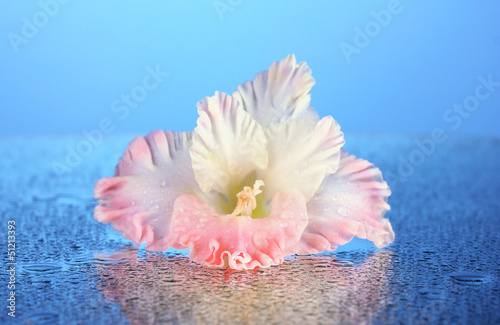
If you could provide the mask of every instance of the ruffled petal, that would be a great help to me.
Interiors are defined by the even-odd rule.
[[[175,199],[182,193],[201,195],[201,192],[193,174],[188,150],[191,143],[191,133],[153,131],[145,137],[137,136],[129,145],[116,168],[114,177],[104,178],[96,183],[94,196],[100,204],[94,211],[94,218],[103,223],[111,223],[112,227],[125,237],[136,244],[147,243],[146,249],[154,251],[166,251],[170,245],[170,223]]]
[[[266,267],[281,264],[288,253],[288,247],[297,243],[307,223],[307,215],[305,199],[299,191],[293,191],[288,195],[276,194],[273,199],[272,206],[272,211],[269,217],[260,219],[254,219],[244,216],[237,217],[217,214],[213,209],[202,200],[194,196],[183,195],[176,200],[172,222],[172,235],[181,246],[176,248],[189,248],[190,258],[194,261],[211,267],[229,267],[235,269],[252,269],[256,267]]]
[[[315,82],[311,75],[311,71],[305,62],[297,63],[294,55],[289,55],[280,62],[273,62],[268,71],[263,71],[257,74],[253,81],[248,81],[238,87],[238,89],[233,93],[233,97],[242,104],[244,109],[252,115],[255,120],[265,128],[274,123],[283,122],[299,118],[310,118],[317,121],[318,117],[314,110],[310,105],[310,90]]]
[[[268,167],[264,172],[263,178],[266,183],[266,193],[286,193],[293,188],[299,189],[308,201],[320,186],[326,174],[335,173],[338,169],[341,148],[344,143],[343,135],[338,124],[332,117],[328,116],[316,123],[308,119],[300,119],[285,123],[273,124],[267,131],[269,159]]]
[[[266,137],[261,127],[248,113],[244,111],[240,104],[227,94],[216,92],[215,96],[205,98],[198,103],[199,118],[193,136],[193,144],[190,150],[192,164],[198,183],[204,192],[214,191],[226,195],[234,192],[247,175],[258,168],[263,168],[267,167],[268,157],[266,147]]]
[[[383,247],[393,242],[395,236],[390,223],[388,219],[383,218],[385,213],[390,209],[387,200],[391,193],[387,184],[382,178],[382,174],[379,169],[369,162],[347,154],[343,149],[339,169],[336,173],[327,177],[316,194],[307,204],[309,219],[309,223],[303,234],[299,243],[291,249],[295,254],[313,254],[327,250],[335,250],[338,245],[342,245],[350,241],[354,236],[372,241],[378,248]]]

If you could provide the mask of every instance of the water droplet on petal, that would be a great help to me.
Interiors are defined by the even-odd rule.
[[[340,207],[337,209],[337,213],[343,216],[347,216],[351,213],[350,212],[347,208],[343,207]]]
[[[165,187],[166,185],[166,181],[165,180],[161,180],[159,183],[160,187]]]

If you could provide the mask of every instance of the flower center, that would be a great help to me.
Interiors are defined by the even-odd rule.
[[[252,212],[257,206],[256,196],[261,193],[260,187],[265,185],[262,180],[256,180],[253,188],[246,186],[243,189],[243,190],[236,195],[238,200],[236,206],[234,210],[231,214],[233,216],[243,215],[244,216],[252,216]]]

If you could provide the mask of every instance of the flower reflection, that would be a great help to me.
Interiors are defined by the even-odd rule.
[[[150,253],[129,248],[111,254],[96,256],[96,273],[99,278],[98,287],[108,300],[119,304],[131,324],[148,324],[160,322],[213,324],[238,323],[248,324],[261,323],[353,323],[362,324],[372,322],[385,307],[388,295],[387,274],[392,262],[392,251],[388,249],[362,254],[348,254],[338,260],[334,255],[316,256],[296,256],[292,264],[289,258],[279,267],[242,272],[231,270],[200,268],[183,255]]]

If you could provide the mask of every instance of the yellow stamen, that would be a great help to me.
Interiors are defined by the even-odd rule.
[[[253,210],[257,207],[257,203],[255,197],[262,192],[260,189],[260,187],[265,185],[262,180],[256,180],[255,185],[254,183],[253,190],[251,187],[247,186],[244,187],[243,190],[236,195],[238,199],[236,206],[234,210],[231,214],[232,216],[236,216],[240,214],[247,216],[251,216]]]

